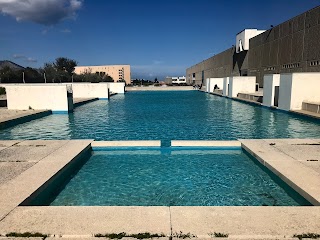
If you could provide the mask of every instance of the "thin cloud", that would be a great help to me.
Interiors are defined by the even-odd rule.
[[[29,21],[47,26],[54,25],[66,19],[76,17],[76,13],[82,6],[84,0],[0,0],[0,12],[6,15],[9,15],[16,18],[17,21]]]
[[[14,54],[13,57],[15,59],[26,59],[27,57],[25,55],[19,54]]]
[[[71,30],[69,29],[64,29],[60,31],[63,33],[71,33]]]
[[[29,57],[29,58],[26,59],[26,61],[30,63],[34,63],[38,61],[37,60]]]

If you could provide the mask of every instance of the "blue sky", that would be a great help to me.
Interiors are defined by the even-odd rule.
[[[42,67],[45,62],[51,62],[58,57],[67,57],[76,60],[81,65],[131,64],[132,78],[161,79],[167,75],[185,75],[186,68],[226,49],[235,44],[235,37],[237,33],[245,28],[267,29],[272,25],[277,25],[320,4],[320,0],[270,0],[266,1],[250,0],[164,0],[158,1],[124,0],[28,0],[0,0],[0,60],[11,60],[23,66]]]

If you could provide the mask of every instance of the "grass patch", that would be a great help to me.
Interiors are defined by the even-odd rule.
[[[181,231],[178,233],[174,233],[172,236],[172,237],[185,239],[188,238],[196,238],[197,236],[190,233],[186,233],[186,234]]]
[[[312,233],[305,233],[301,234],[296,234],[292,236],[299,239],[300,239],[300,240],[304,238],[315,239],[316,239],[320,238],[320,234]]]
[[[40,238],[45,239],[49,236],[47,234],[43,234],[38,232],[34,233],[29,232],[21,233],[13,232],[9,232],[11,233],[6,234],[6,237],[21,237],[25,238],[36,237],[42,237]]]
[[[218,232],[213,232],[215,233],[211,233],[207,234],[211,237],[222,238],[228,238],[229,234],[222,233]]]
[[[103,237],[111,239],[121,239],[125,237],[127,237],[139,239],[145,239],[156,238],[165,237],[165,235],[163,233],[159,234],[152,234],[148,232],[135,234],[126,234],[125,232],[121,232],[121,233],[102,234],[95,234],[94,237]]]

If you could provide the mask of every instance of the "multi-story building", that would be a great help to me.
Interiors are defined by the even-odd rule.
[[[184,76],[180,76],[182,77],[166,77],[165,82],[167,84],[186,84],[186,77]]]
[[[74,71],[76,74],[91,73],[99,74],[101,76],[108,75],[113,78],[115,82],[121,81],[125,80],[126,84],[131,84],[131,78],[130,65],[103,65],[99,66],[79,66],[75,67],[75,71]]]
[[[225,51],[192,66],[186,70],[187,83],[192,84],[203,84],[206,78],[214,78],[236,76],[256,76],[256,80],[259,85],[263,87],[263,78],[265,74],[301,72],[320,72],[320,43],[319,39],[320,33],[320,5],[287,21],[269,29],[267,31],[252,29],[246,29],[236,35],[236,45]]]

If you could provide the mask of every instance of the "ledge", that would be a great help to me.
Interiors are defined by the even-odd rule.
[[[159,147],[161,146],[161,142],[160,140],[152,141],[146,141],[141,140],[137,141],[95,141],[91,143],[91,147],[95,148],[104,147]]]
[[[238,141],[212,141],[202,140],[198,141],[180,140],[172,140],[171,142],[171,146],[174,147],[241,147],[241,143]]]

